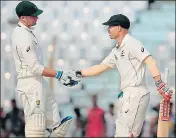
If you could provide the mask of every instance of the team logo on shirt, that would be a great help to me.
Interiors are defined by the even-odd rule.
[[[36,103],[37,106],[41,105],[40,104],[40,100],[37,100]]]
[[[122,50],[121,55],[121,57],[126,56],[124,54],[124,50]]]
[[[30,46],[28,46],[26,50],[26,52],[29,52],[30,48]]]
[[[142,47],[141,50],[141,52],[144,52],[144,47]]]

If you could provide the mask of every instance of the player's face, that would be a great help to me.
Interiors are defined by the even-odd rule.
[[[116,39],[117,38],[119,33],[118,28],[118,26],[109,26],[108,28],[108,32],[111,39]]]
[[[25,16],[24,15],[23,20],[28,26],[32,26],[36,25],[38,17],[34,16]]]
[[[27,16],[28,20],[27,18],[28,22],[28,23],[31,27],[32,26],[36,25],[38,17],[34,16]]]

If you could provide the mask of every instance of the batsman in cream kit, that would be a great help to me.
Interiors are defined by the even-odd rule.
[[[61,70],[58,71],[44,67],[43,62],[41,49],[39,45],[36,37],[33,31],[32,26],[37,25],[38,16],[44,12],[36,7],[37,6],[31,2],[27,1],[21,1],[16,7],[16,13],[19,18],[19,21],[17,26],[12,33],[12,37],[13,55],[16,68],[17,76],[17,87],[16,89],[23,106],[24,110],[25,120],[25,137],[44,137],[48,136],[53,137],[65,137],[67,133],[69,125],[72,121],[72,117],[70,116],[65,117],[63,120],[60,120],[59,111],[57,103],[56,103],[54,94],[51,90],[46,82],[43,77],[50,77],[58,79],[59,82],[68,87],[71,87],[77,85],[79,80],[78,81],[71,77],[76,75],[74,70],[61,71]]]
[[[118,110],[116,122],[116,128],[115,137],[136,137],[140,134],[146,114],[147,108],[149,104],[150,96],[150,92],[146,86],[145,77],[145,65],[147,65],[153,77],[158,91],[162,96],[166,100],[170,100],[172,95],[172,90],[170,90],[162,80],[159,70],[155,61],[147,50],[140,41],[131,36],[128,32],[128,30],[130,27],[130,21],[125,15],[121,14],[117,14],[110,17],[108,21],[102,24],[108,26],[108,32],[111,39],[115,39],[117,43],[115,47],[114,47],[109,55],[100,63],[100,64],[75,72],[83,77],[81,78],[98,75],[102,73],[111,68],[116,68],[120,75],[120,87],[121,91],[118,96]]]
[[[116,40],[117,44],[112,50],[111,52],[100,64],[92,66],[86,69],[78,70],[65,70],[67,71],[49,69],[43,65],[42,57],[42,53],[36,37],[31,27],[37,24],[38,16],[44,11],[38,9],[36,5],[28,1],[21,1],[16,7],[16,13],[19,18],[19,22],[12,34],[12,39],[13,53],[17,75],[17,92],[23,104],[25,116],[25,137],[45,137],[45,130],[48,130],[51,137],[65,137],[69,126],[72,120],[72,116],[68,116],[61,121],[59,115],[57,104],[55,100],[54,93],[51,91],[43,77],[50,77],[58,79],[59,82],[68,87],[76,86],[84,77],[95,76],[100,74],[109,69],[116,67],[120,75],[120,87],[121,91],[118,97],[118,116],[116,120],[116,128],[115,137],[135,137],[139,136],[145,117],[150,98],[150,94],[146,86],[145,80],[145,65],[147,65],[154,79],[158,91],[165,100],[170,100],[172,96],[172,91],[167,87],[165,82],[162,81],[160,73],[155,61],[147,50],[140,41],[131,36],[128,32],[130,25],[130,21],[126,16],[121,14],[113,15],[108,21],[102,24],[108,26],[108,31],[110,38]]]

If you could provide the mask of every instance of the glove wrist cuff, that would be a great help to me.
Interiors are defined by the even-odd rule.
[[[55,77],[55,78],[60,79],[63,73],[63,71],[58,71]]]
[[[76,71],[76,77],[83,77],[81,71]]]
[[[160,81],[156,81],[155,84],[157,87],[161,85],[163,82],[162,80],[158,80]]]

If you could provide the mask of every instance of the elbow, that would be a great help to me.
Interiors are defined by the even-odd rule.
[[[43,74],[44,66],[41,65],[37,62],[35,63],[34,64],[31,68],[31,72],[36,75],[40,75],[41,76]]]

